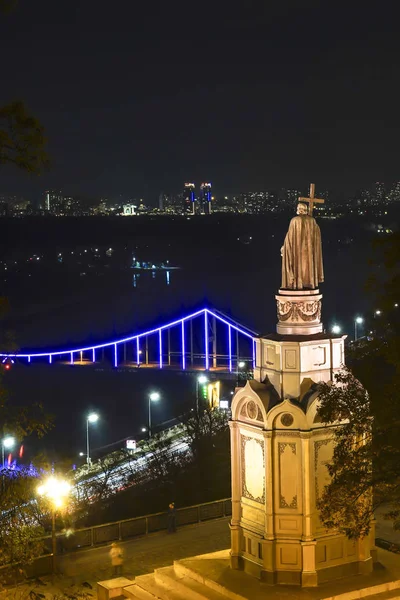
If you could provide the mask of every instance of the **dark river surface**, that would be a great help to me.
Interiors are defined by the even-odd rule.
[[[26,349],[45,349],[62,348],[111,340],[156,326],[204,306],[215,307],[262,335],[275,330],[275,296],[280,284],[280,250],[291,215],[276,217],[218,216],[188,220],[182,219],[61,219],[3,220],[0,225],[3,280],[1,293],[9,298],[10,312],[4,325],[14,331],[19,347]],[[92,429],[92,447],[101,447],[128,436],[137,437],[141,427],[147,423],[147,395],[150,390],[157,389],[163,398],[153,408],[155,423],[174,417],[183,401],[189,407],[194,401],[195,379],[187,374],[151,371],[119,372],[110,368],[72,368],[42,364],[25,366],[17,364],[6,377],[13,401],[24,404],[40,400],[56,417],[54,430],[31,448],[75,456],[85,445],[85,416],[88,410],[96,409],[102,417]],[[320,220],[323,242],[325,282],[321,287],[323,295],[323,323],[328,330],[336,322],[351,336],[355,314],[365,315],[373,310],[373,299],[365,293],[365,282],[368,275],[373,236],[369,222],[342,220]],[[133,255],[155,263],[168,260],[181,270],[147,272],[135,273],[131,267]],[[233,386],[231,382],[225,384],[224,393],[228,396]],[[104,254],[112,247],[111,257]]]

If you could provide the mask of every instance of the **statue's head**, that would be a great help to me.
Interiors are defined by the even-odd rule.
[[[307,215],[308,213],[308,207],[306,203],[300,202],[299,202],[297,206],[297,215]]]

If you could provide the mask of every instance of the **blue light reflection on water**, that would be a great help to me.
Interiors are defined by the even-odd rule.
[[[168,287],[171,282],[171,274],[169,270],[151,270],[153,271],[143,272],[143,278],[148,280],[152,279],[152,280],[156,279],[161,280],[164,276],[165,272],[165,282]],[[138,287],[139,280],[141,273],[134,273],[132,281],[134,289]],[[150,276],[150,272],[151,272],[151,279]]]

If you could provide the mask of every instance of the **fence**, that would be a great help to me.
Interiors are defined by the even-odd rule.
[[[76,530],[68,532],[57,533],[57,555],[78,550],[97,546],[117,540],[123,541],[165,530],[168,524],[168,516],[166,512],[153,514]],[[194,524],[231,515],[232,511],[231,499],[225,499],[177,509],[176,514],[176,521],[178,526]],[[44,538],[44,547],[43,554],[27,567],[26,572],[28,577],[39,577],[51,573],[52,567],[52,550],[51,535]],[[0,569],[0,580],[4,583],[13,584],[16,575],[12,570],[10,565],[2,565]],[[23,579],[23,574],[18,574],[17,579]]]
[[[126,540],[167,529],[168,517],[166,511],[149,515],[95,526],[57,534],[57,554],[63,553],[109,543],[116,540]],[[232,511],[230,498],[182,508],[176,510],[176,521],[178,526],[187,525],[231,515]],[[51,536],[45,538],[44,554],[51,554]]]

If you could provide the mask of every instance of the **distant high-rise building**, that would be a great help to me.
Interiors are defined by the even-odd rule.
[[[200,208],[202,213],[207,214],[211,214],[212,210],[211,183],[202,183],[200,187]]]
[[[241,211],[246,213],[253,214],[259,214],[267,212],[268,208],[268,203],[270,196],[270,192],[264,191],[257,192],[252,192],[242,193],[240,196],[240,200],[239,202]]]
[[[375,197],[378,204],[383,204],[385,200],[385,188],[384,183],[380,182],[376,182],[375,185]]]
[[[400,202],[400,182],[398,181],[399,182],[394,182],[391,189],[389,194],[389,198],[390,202]]]
[[[58,214],[62,211],[64,200],[63,193],[59,190],[47,190],[45,193],[45,200],[44,207],[45,211],[54,214]]]
[[[186,214],[194,214],[195,210],[195,203],[196,199],[195,194],[195,187],[194,183],[185,183],[183,193],[183,212]]]
[[[161,192],[159,196],[159,205],[158,207],[160,212],[164,212],[166,210],[168,201],[167,195],[162,192]]]

